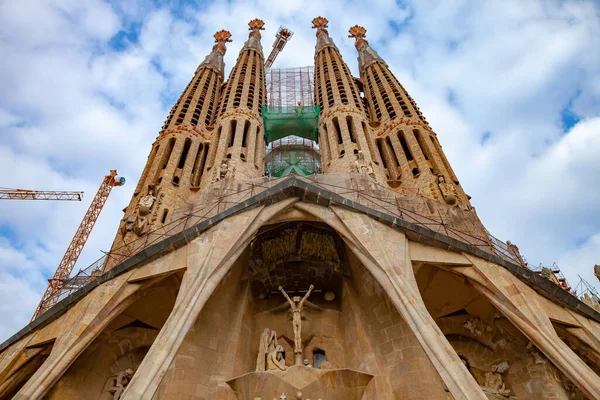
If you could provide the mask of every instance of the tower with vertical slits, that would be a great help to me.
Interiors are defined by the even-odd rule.
[[[514,244],[501,242],[486,231],[457,180],[433,132],[406,91],[365,39],[366,30],[358,25],[349,29],[359,53],[360,79],[353,77],[328,33],[325,17],[312,20],[317,32],[314,82],[311,69],[271,70],[267,105],[260,31],[265,23],[257,19],[250,22],[250,33],[224,85],[223,56],[231,34],[222,30],[215,35],[216,43],[173,108],[158,137],[110,252],[102,259],[68,279],[52,279],[59,287],[52,307],[0,345],[0,398],[65,400],[90,399],[213,399],[217,400],[282,399],[373,400],[390,399],[600,399],[600,303],[588,296],[580,301],[552,269],[531,269]]]
[[[442,149],[438,139],[413,99],[396,78],[382,58],[371,47],[366,39],[366,28],[357,25],[349,29],[350,37],[355,38],[355,45],[358,52],[359,71],[364,90],[366,103],[376,145],[385,172],[388,185],[400,192],[420,195],[450,204],[458,203],[465,206],[469,206],[469,198],[464,192]]]
[[[369,128],[367,114],[357,86],[351,74],[338,49],[327,31],[327,18],[318,17],[313,20],[313,27],[316,31],[317,41],[315,52],[315,103],[321,107],[321,116],[319,120],[319,141],[322,161],[321,163],[323,172],[355,172],[357,159],[373,169],[371,175],[381,183],[385,183],[385,175]]]
[[[260,31],[264,29],[264,21],[255,18],[249,24],[249,38],[245,43],[231,72],[222,94],[219,105],[219,113],[213,134],[213,141],[214,145],[209,155],[207,170],[211,181],[205,183],[215,182],[224,178],[247,179],[262,177],[264,173],[265,146],[261,106],[266,103],[266,94],[264,64],[264,57],[262,48]]]
[[[190,201],[195,198],[202,183],[211,180],[205,178],[208,157],[211,147],[213,127],[218,113],[217,105],[219,101],[224,75],[224,57],[226,50],[226,43],[230,42],[231,33],[222,29],[214,35],[215,43],[211,52],[198,67],[193,77],[173,107],[152,147],[145,167],[129,204],[124,210],[125,215],[122,221],[113,246],[120,246],[135,239],[168,223],[174,209]]]

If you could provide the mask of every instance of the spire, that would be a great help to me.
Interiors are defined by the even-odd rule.
[[[323,48],[328,47],[332,47],[339,51],[333,41],[330,37],[326,28],[328,27],[328,21],[326,18],[319,16],[312,20],[313,25],[312,28],[317,29],[316,33],[317,39],[317,43],[315,49],[315,54],[319,53]]]
[[[383,60],[377,53],[374,49],[373,50],[366,39],[365,40],[367,31],[363,26],[355,25],[349,29],[349,38],[355,38],[355,46],[358,52],[359,70],[361,73],[370,65],[376,62],[380,62],[384,64],[386,63]]]
[[[222,30],[214,33],[215,43],[211,52],[199,66],[197,71],[204,67],[208,66],[212,66],[222,77],[224,73],[224,63],[223,58],[226,52],[226,43],[231,41],[231,33],[226,30]]]
[[[249,49],[253,49],[257,50],[261,57],[264,58],[263,51],[261,43],[261,36],[260,31],[264,29],[264,21],[258,19],[254,19],[248,23],[250,32],[248,38],[240,52],[241,53]]]

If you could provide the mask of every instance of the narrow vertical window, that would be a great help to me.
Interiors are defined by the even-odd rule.
[[[335,130],[337,134],[338,144],[342,144],[343,143],[343,139],[339,123],[337,116],[336,118],[333,118],[333,123]]]
[[[353,117],[347,116],[346,119],[347,124],[349,133],[350,139],[352,143],[357,143],[356,133],[354,130],[352,118]]]
[[[388,163],[388,161],[385,155],[385,153],[383,147],[383,139],[377,139],[376,142],[377,148],[381,158],[384,168],[388,169],[389,168]]]
[[[242,139],[242,147],[247,147],[247,137],[250,126],[250,121],[247,120],[244,125],[244,127]]]
[[[168,209],[164,209],[163,214],[161,219],[161,223],[164,224],[165,224],[168,214]]]
[[[394,160],[396,165],[399,166],[400,166],[399,158],[398,157],[391,142],[391,141],[390,137],[387,137],[386,140],[386,144],[388,147]]]
[[[185,139],[184,145],[177,168],[180,169],[184,167],[185,163],[191,144],[191,139],[187,138]]]
[[[398,138],[401,144],[403,150],[408,161],[412,161],[414,159],[411,151],[407,144],[403,131],[398,131]]]
[[[228,147],[229,147],[233,146],[235,137],[235,134],[237,126],[237,120],[233,119],[230,123],[229,142]]]

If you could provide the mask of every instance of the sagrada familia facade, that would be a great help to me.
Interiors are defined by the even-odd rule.
[[[151,149],[146,166],[121,221],[108,257],[82,286],[0,345],[0,399],[164,399],[275,400],[489,399],[600,399],[600,314],[554,282],[529,269],[515,246],[494,239],[481,223],[443,151],[439,140],[412,98],[366,39],[366,29],[357,25],[349,29],[358,53],[359,77],[354,77],[328,32],[326,18],[315,18],[316,40],[312,102],[319,111],[316,127],[321,174],[265,176],[265,159],[268,151],[264,120],[267,88],[261,37],[264,21],[251,20],[249,35],[226,81],[223,58],[231,35],[226,30],[215,33],[216,43],[174,106]]]

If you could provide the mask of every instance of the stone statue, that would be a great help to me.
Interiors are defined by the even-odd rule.
[[[508,240],[507,239],[506,245],[507,243],[507,249],[508,251],[519,264],[524,267],[527,267],[527,263],[521,256],[519,248]]]
[[[256,372],[262,372],[266,370],[266,364],[268,355],[278,347],[277,339],[277,335],[275,331],[265,328],[262,333],[260,338],[259,349],[257,357],[257,361]]]
[[[356,172],[360,173],[365,174],[374,178],[375,178],[373,167],[365,160],[362,150],[358,150],[358,151],[354,165]]]
[[[148,192],[145,196],[140,199],[138,213],[141,217],[149,214],[156,199],[155,192],[155,185],[151,183],[148,187]]]
[[[509,369],[508,363],[505,361],[501,363],[492,367],[492,371],[485,373],[485,386],[481,388],[484,392],[492,394],[497,394],[501,396],[508,397],[511,395],[511,391],[508,389],[506,387],[501,374]]]
[[[107,387],[105,390],[113,396],[113,400],[119,400],[125,389],[131,380],[134,374],[134,370],[132,368],[128,368],[116,374],[109,378],[105,387]]]
[[[302,299],[298,296],[294,296],[293,300],[290,298],[281,286],[278,288],[282,293],[286,299],[291,308],[293,325],[294,335],[294,353],[302,355],[301,328],[302,314],[304,303],[311,293],[315,286],[311,284],[307,293]]]
[[[453,184],[445,182],[445,176],[440,174],[438,177],[438,186],[443,197],[445,202],[450,205],[456,204],[457,199],[456,190]]]
[[[130,214],[122,219],[119,226],[119,230],[120,234],[124,237],[127,233],[133,231],[134,224],[137,217],[135,214]]]
[[[267,370],[271,371],[272,370],[276,370],[285,371],[287,368],[285,364],[285,360],[283,357],[283,351],[284,353],[283,346],[279,345],[271,352],[270,352],[267,358]]]
[[[595,265],[594,268],[594,274],[600,281],[600,265]]]
[[[151,212],[151,211],[156,199],[155,192],[155,185],[151,183],[148,187],[148,191],[146,195],[140,199],[138,206],[137,214],[133,222],[132,228],[131,230],[139,236],[143,235],[148,225],[148,216]]]

